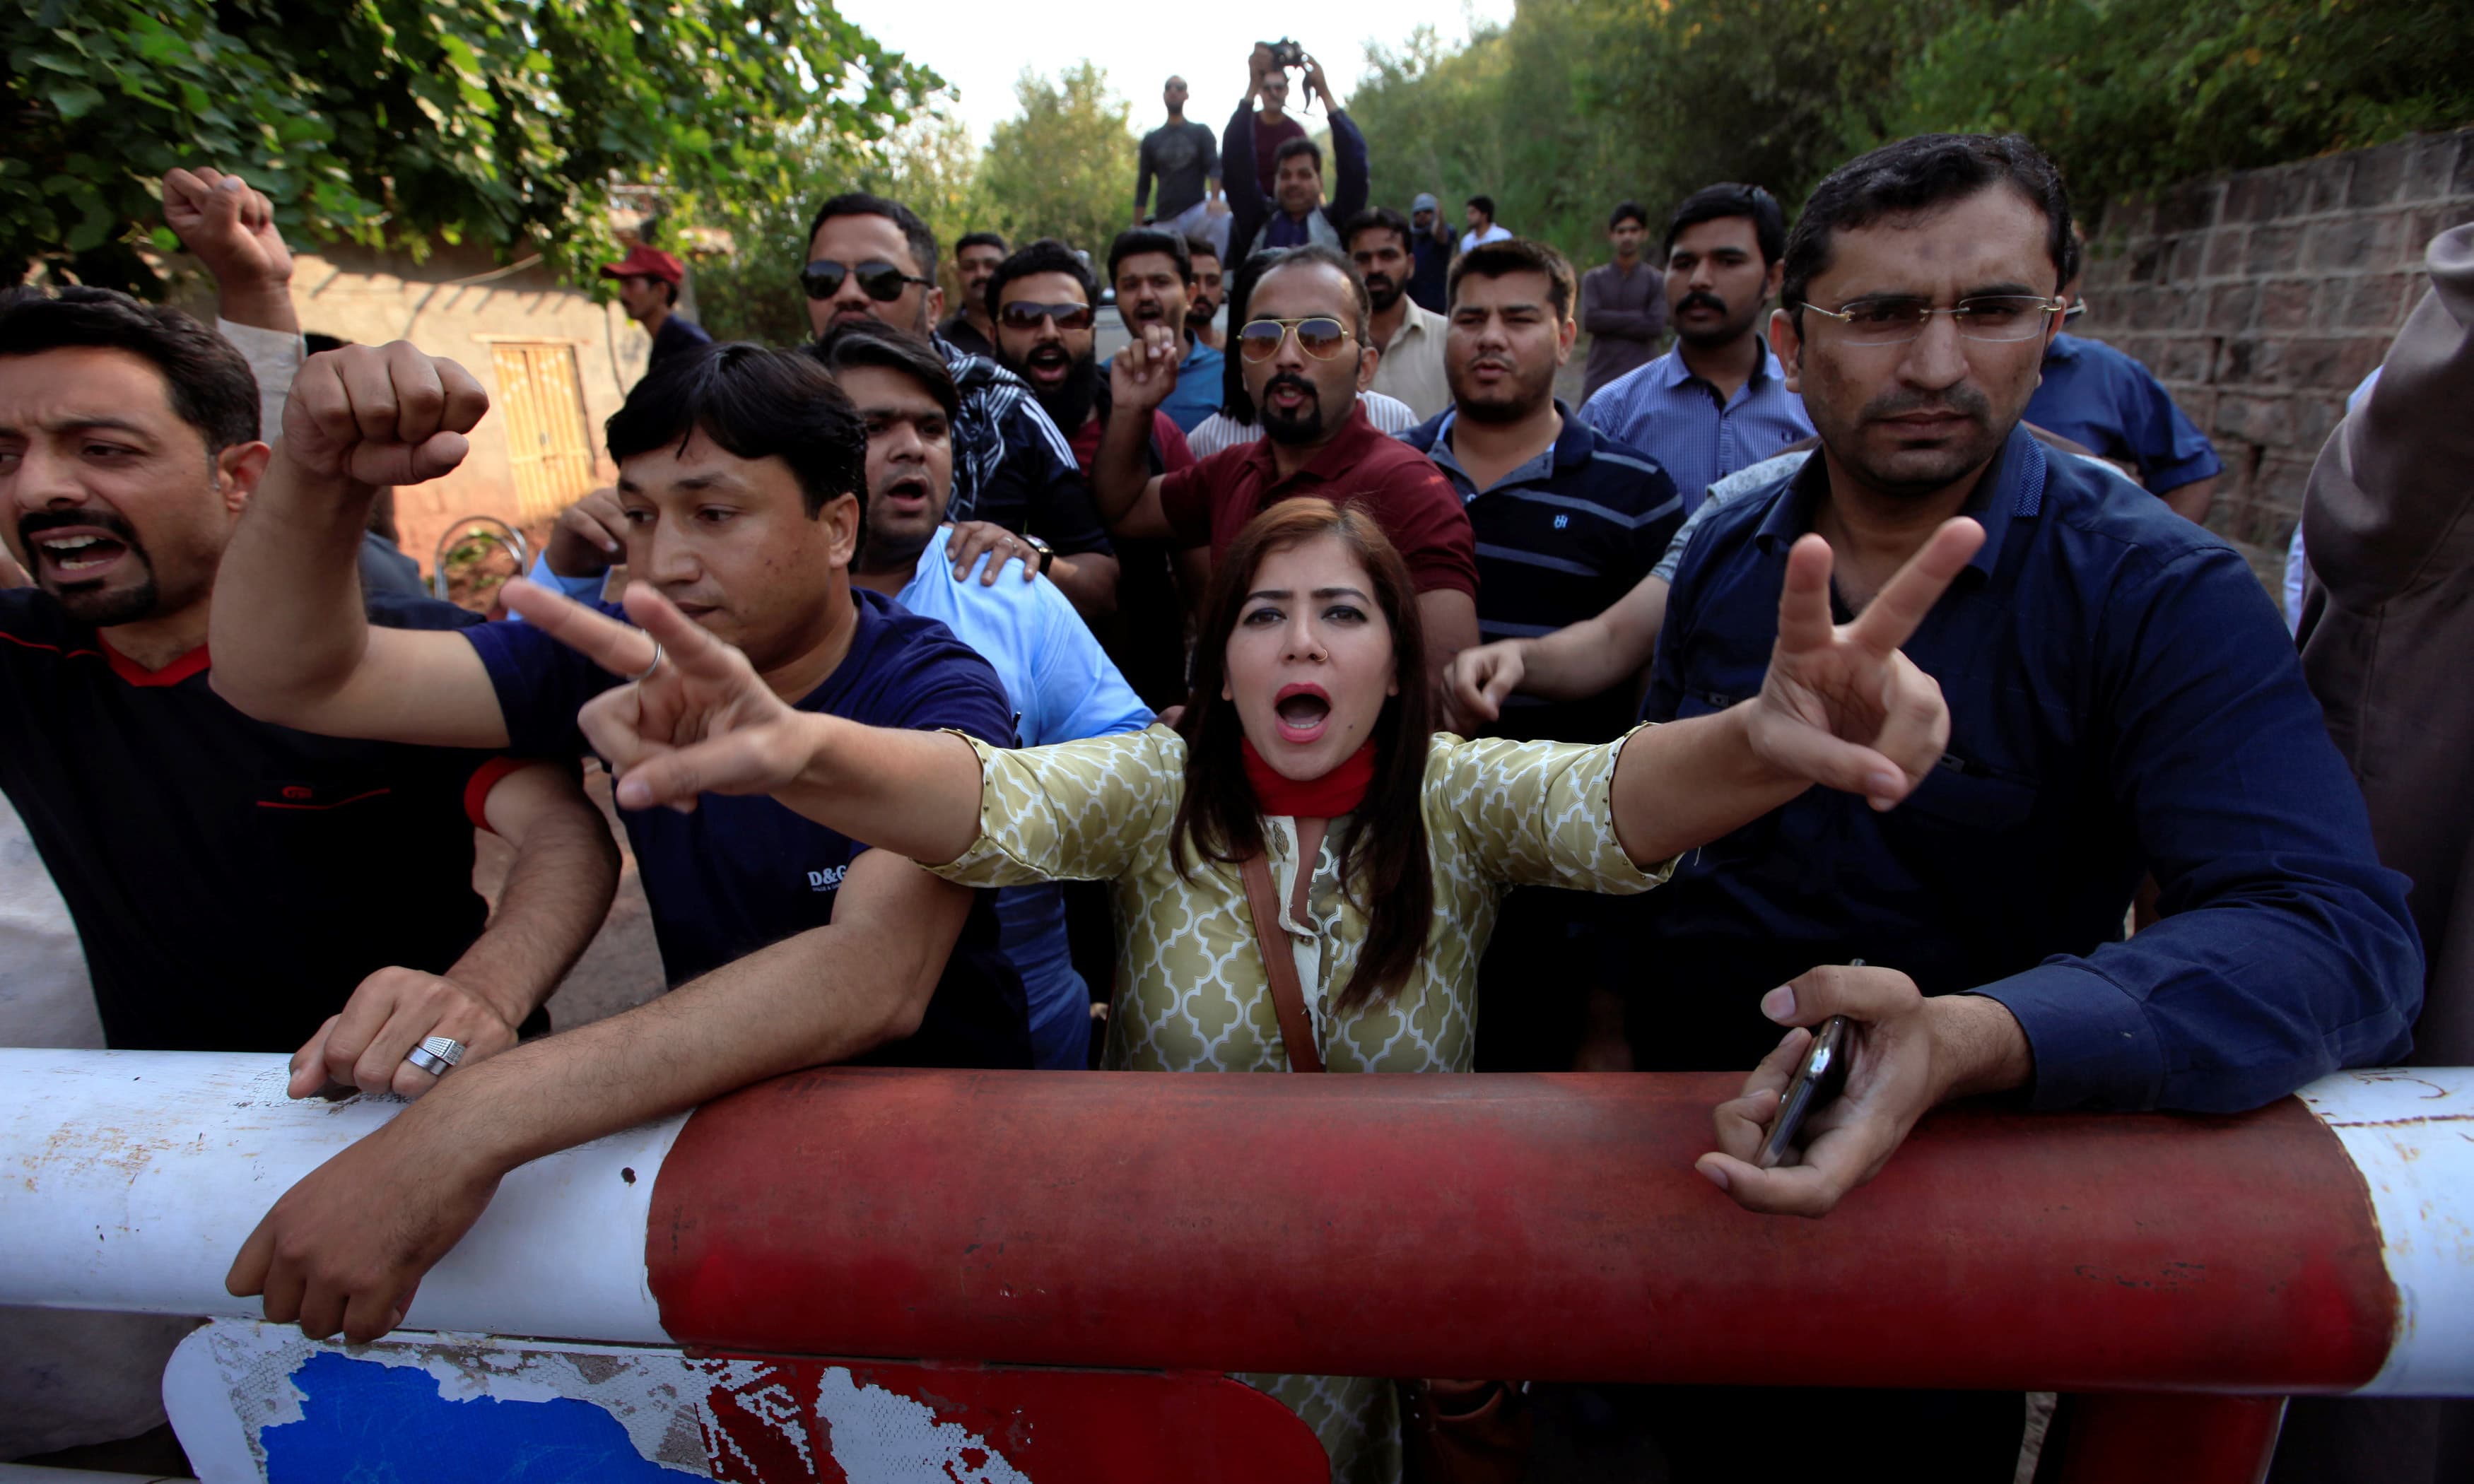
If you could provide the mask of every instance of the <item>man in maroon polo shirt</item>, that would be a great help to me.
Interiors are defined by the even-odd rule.
[[[1148,416],[1111,419],[1090,472],[1100,514],[1118,537],[1170,539],[1221,551],[1255,514],[1286,498],[1310,495],[1358,505],[1375,519],[1403,556],[1418,587],[1430,672],[1438,678],[1453,654],[1478,641],[1473,536],[1460,498],[1425,456],[1373,428],[1357,403],[1380,354],[1369,342],[1370,299],[1353,264],[1330,247],[1309,246],[1273,253],[1257,279],[1244,326],[1231,334],[1232,347],[1267,437],[1224,450],[1186,469],[1153,476],[1143,438]],[[1111,362],[1110,395],[1117,409],[1148,415],[1173,391],[1183,346],[1174,330],[1151,325]]]

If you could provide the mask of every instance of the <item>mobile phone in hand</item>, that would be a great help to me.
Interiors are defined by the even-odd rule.
[[[1852,1045],[1852,1024],[1846,1016],[1831,1016],[1818,1029],[1781,1098],[1780,1109],[1755,1162],[1759,1168],[1773,1168],[1786,1162],[1791,1152],[1798,1148],[1800,1132],[1811,1113],[1837,1095],[1844,1087]]]

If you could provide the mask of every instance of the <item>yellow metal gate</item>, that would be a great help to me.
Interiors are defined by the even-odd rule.
[[[497,342],[491,346],[521,520],[524,524],[548,519],[594,487],[595,475],[572,347],[561,343]]]

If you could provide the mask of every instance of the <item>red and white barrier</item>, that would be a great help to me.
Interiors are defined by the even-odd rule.
[[[2242,1117],[2053,1116],[1954,1108],[1928,1119],[1880,1180],[1819,1223],[1745,1214],[1691,1170],[1728,1076],[1327,1077],[818,1070],[754,1088],[691,1113],[539,1161],[509,1177],[483,1221],[423,1284],[408,1328],[698,1347],[716,1352],[1199,1371],[2163,1392],[2474,1395],[2474,1068],[2344,1073]],[[0,1050],[0,1304],[249,1315],[221,1284],[239,1241],[291,1182],[397,1111],[392,1101],[291,1102],[279,1057]]]

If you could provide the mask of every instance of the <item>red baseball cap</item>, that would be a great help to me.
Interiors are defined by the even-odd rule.
[[[668,253],[639,244],[620,262],[601,265],[598,275],[604,278],[618,278],[630,276],[647,276],[674,285],[680,284],[684,277],[684,266],[680,259]]]

